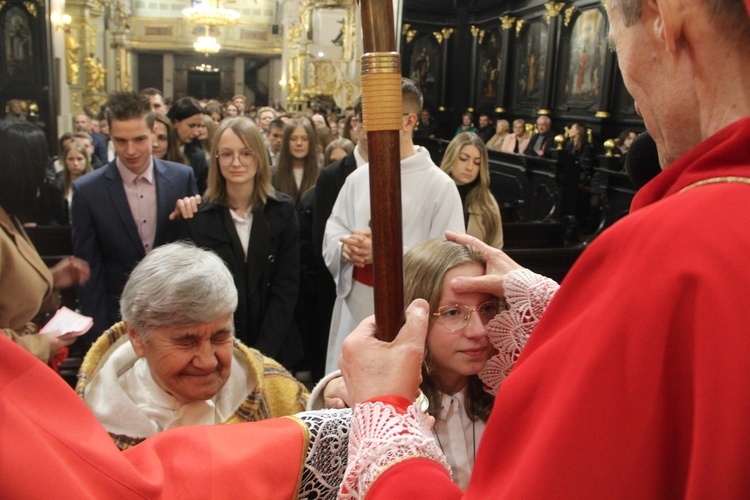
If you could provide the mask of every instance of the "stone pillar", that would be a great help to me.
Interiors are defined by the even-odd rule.
[[[175,68],[174,53],[164,53],[163,58],[163,79],[162,92],[164,96],[174,97],[174,80],[173,76],[175,72]]]
[[[247,96],[244,81],[245,65],[245,61],[243,56],[236,56],[234,59],[234,76],[235,80],[234,85],[234,95],[243,95],[246,97],[246,101],[249,106],[252,101],[251,96]]]

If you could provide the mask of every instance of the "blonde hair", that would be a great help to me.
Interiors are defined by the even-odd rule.
[[[222,121],[214,134],[207,182],[207,188],[204,196],[207,200],[219,205],[230,208],[227,192],[226,181],[221,173],[217,157],[220,139],[224,132],[231,130],[256,157],[257,169],[254,180],[254,188],[251,201],[251,206],[253,210],[261,209],[266,203],[268,197],[274,196],[275,192],[271,182],[271,170],[269,160],[262,137],[258,128],[250,118],[240,116],[226,119]]]
[[[442,239],[430,239],[417,244],[406,253],[404,259],[404,299],[407,304],[418,298],[426,299],[432,313],[436,310],[440,302],[445,275],[452,269],[461,265],[475,263],[485,267],[485,262],[479,254],[469,247]],[[484,391],[482,382],[475,374],[469,377],[466,411],[472,419],[480,418],[485,421],[489,416],[494,398]],[[426,349],[422,370],[422,383],[420,387],[430,402],[428,412],[436,418],[439,414],[441,397],[440,380],[432,371],[432,357]],[[435,324],[431,318],[430,329]]]
[[[67,166],[67,156],[70,151],[74,150],[81,154],[84,157],[86,165],[81,175],[82,176],[93,171],[93,169],[86,148],[82,145],[74,141],[72,141],[63,151],[62,155],[63,173],[62,175],[63,179],[63,196],[66,198],[70,190],[73,180]]]
[[[443,171],[451,175],[452,169],[463,147],[470,145],[476,146],[480,153],[479,182],[468,194],[464,203],[465,212],[475,203],[480,210],[484,232],[484,242],[491,245],[495,242],[502,230],[500,211],[498,204],[490,190],[490,177],[487,150],[484,141],[476,134],[472,132],[463,132],[456,136],[449,144],[445,152],[440,166]]]
[[[207,138],[201,142],[202,149],[206,152],[210,154],[214,137],[217,127],[213,119],[210,115],[204,113],[203,118],[203,124],[207,129]]]

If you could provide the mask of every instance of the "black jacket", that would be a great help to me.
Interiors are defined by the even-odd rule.
[[[238,305],[234,317],[236,336],[246,344],[275,359],[287,367],[291,367],[302,357],[303,349],[293,317],[298,294],[300,270],[299,243],[299,228],[294,203],[287,195],[277,192],[274,198],[269,198],[263,209],[254,211],[247,257],[246,259],[230,213],[228,208],[205,202],[193,219],[183,220],[181,227],[181,237],[191,240],[198,246],[212,250],[224,260],[233,276],[238,290]]]
[[[541,148],[544,153],[542,156],[548,156],[549,152],[555,148],[554,138],[555,136],[554,132],[551,130],[544,134],[534,134],[531,138],[525,151],[524,152],[525,155],[534,156],[539,156],[535,148],[535,144],[540,136],[543,140],[542,141]]]

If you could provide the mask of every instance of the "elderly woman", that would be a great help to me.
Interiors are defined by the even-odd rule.
[[[122,450],[162,431],[186,425],[206,425],[252,421],[294,414],[304,409],[308,391],[275,361],[240,343],[234,337],[233,313],[237,305],[237,293],[231,274],[217,255],[184,243],[172,243],[153,250],[134,269],[124,289],[120,302],[123,320],[104,333],[91,348],[82,364],[77,391]]]
[[[513,121],[513,133],[505,136],[501,147],[501,151],[514,154],[523,154],[530,140],[530,136],[526,133],[525,122],[521,119],[517,119]]]

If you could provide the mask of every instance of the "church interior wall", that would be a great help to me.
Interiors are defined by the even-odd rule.
[[[538,0],[495,2],[466,2],[463,7],[425,9],[425,0],[407,0],[404,7],[401,46],[403,74],[422,81],[427,105],[448,132],[456,129],[463,111],[488,112],[497,118],[534,120],[539,115],[549,115],[559,133],[564,125],[579,121],[590,128],[598,142],[617,136],[625,127],[643,128],[643,121],[636,115],[633,102],[622,82],[615,55],[608,50],[606,39],[608,26],[604,7],[600,1],[546,2]]]

